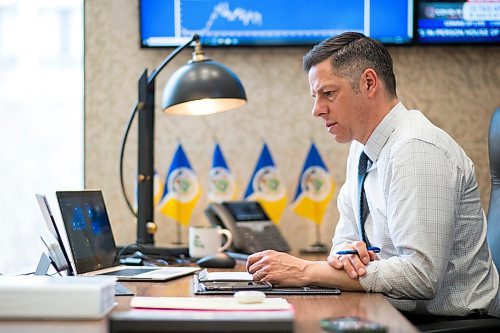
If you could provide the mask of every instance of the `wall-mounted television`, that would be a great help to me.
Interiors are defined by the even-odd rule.
[[[500,44],[500,0],[485,0],[451,1],[441,0],[439,1],[427,0],[425,1],[419,1],[416,7],[417,15],[417,43],[422,44]]]
[[[305,1],[271,0],[139,0],[141,46],[146,47],[168,47],[177,46],[185,42],[195,33],[200,34],[202,43],[206,46],[267,46],[290,45],[313,45],[325,39],[346,31],[355,31],[364,33],[386,44],[406,44],[412,42],[414,29],[414,0],[311,0]]]

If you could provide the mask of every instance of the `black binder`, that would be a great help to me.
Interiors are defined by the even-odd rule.
[[[212,280],[208,281],[204,280],[200,281],[200,274],[203,275],[204,271],[195,273],[193,280],[194,287],[193,289],[195,295],[231,295],[238,291],[245,290],[258,290],[263,292],[267,295],[338,295],[342,293],[339,288],[326,288],[313,286],[297,287],[286,287],[282,288],[274,287],[268,282],[260,282],[244,280],[238,281],[218,281]]]
[[[167,311],[132,311],[116,312],[112,313],[109,319],[109,333],[164,333],[168,332],[177,333],[260,333],[266,332],[281,333],[292,333],[294,324],[293,315],[286,313],[281,314],[280,311],[269,311],[268,317],[262,317],[250,312],[245,315],[228,313],[224,311],[212,313],[208,316],[202,314],[194,315],[190,312],[177,314],[172,314]]]

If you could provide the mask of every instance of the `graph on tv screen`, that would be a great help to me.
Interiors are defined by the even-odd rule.
[[[223,45],[229,46],[236,45],[311,45],[346,31],[361,32],[385,43],[392,44],[402,44],[411,42],[413,37],[413,0],[317,0],[301,1],[279,0],[254,0],[250,1],[236,0],[219,1],[215,0],[140,0],[141,44],[146,47],[161,47],[176,46],[185,42],[194,34],[199,34],[204,45],[214,46]]]
[[[463,44],[484,43],[496,44],[500,43],[500,0],[471,0],[467,1],[423,1],[419,2],[417,10],[417,26],[418,42],[422,44]]]

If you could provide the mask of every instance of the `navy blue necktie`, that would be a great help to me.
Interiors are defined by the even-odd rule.
[[[360,240],[364,241],[368,247],[369,245],[370,247],[368,239],[366,235],[364,226],[367,216],[369,212],[369,209],[364,188],[364,182],[366,177],[369,158],[367,156],[364,151],[360,155],[358,167],[358,188],[359,210],[359,217],[358,221],[359,235]]]

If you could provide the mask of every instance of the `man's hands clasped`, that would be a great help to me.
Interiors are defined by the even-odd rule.
[[[351,278],[355,279],[366,274],[366,270],[365,266],[369,264],[369,262],[379,259],[375,252],[367,250],[366,242],[359,241],[355,241],[352,243],[347,245],[344,249],[347,250],[355,250],[358,254],[348,254],[340,255],[335,253],[330,255],[327,260],[330,265],[336,269],[340,270],[344,270]]]
[[[254,281],[265,281],[274,285],[289,286],[302,286],[307,284],[306,281],[305,271],[309,262],[285,253],[279,252],[272,250],[265,250],[267,251],[258,252],[248,257],[246,267],[248,272],[253,275]]]
[[[366,266],[372,261],[379,259],[375,252],[367,249],[366,244],[361,241],[356,241],[350,244],[347,244],[344,250],[353,250],[357,253],[351,254],[333,254],[328,257],[327,262],[323,261],[311,261],[299,258],[286,253],[269,250],[258,252],[248,257],[246,265],[246,269],[253,277],[253,281],[263,281],[268,282],[275,286],[293,286],[320,285],[336,287],[344,275],[330,275],[336,271],[345,271],[347,276],[345,278],[350,281],[355,280],[366,274]],[[345,281],[343,285],[346,290],[357,290],[362,287],[355,284],[351,284]]]

